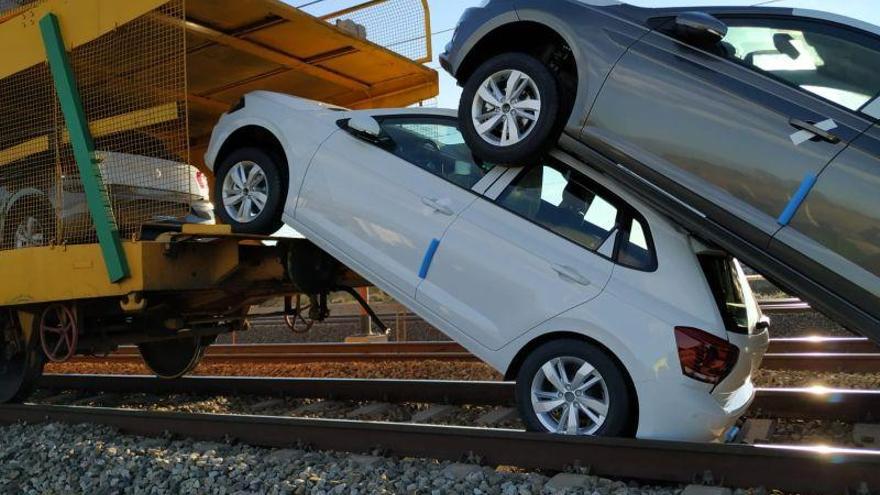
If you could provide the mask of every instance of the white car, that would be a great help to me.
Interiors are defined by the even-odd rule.
[[[350,111],[280,94],[254,91],[221,119],[214,131],[205,161],[216,173],[215,202],[220,217],[240,232],[271,233],[283,222],[388,293],[510,379],[515,379],[519,408],[528,429],[574,435],[634,435],[654,439],[713,440],[722,437],[756,394],[751,378],[768,345],[767,327],[738,262],[698,241],[632,197],[617,191],[613,183],[586,165],[558,152],[534,168],[506,168],[476,161],[464,143],[454,111],[431,109],[403,109]]]

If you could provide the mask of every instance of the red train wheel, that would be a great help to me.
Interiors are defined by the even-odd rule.
[[[70,308],[63,304],[57,303],[49,306],[44,310],[40,322],[40,335],[42,348],[47,358],[54,362],[65,362],[75,354],[78,341],[78,329],[76,319]]]

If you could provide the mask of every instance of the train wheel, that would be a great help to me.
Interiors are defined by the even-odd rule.
[[[11,403],[20,402],[26,399],[34,389],[38,380],[42,374],[44,362],[43,355],[39,347],[33,340],[26,342],[15,312],[3,310],[0,314],[0,403]]]
[[[77,348],[79,331],[75,312],[69,307],[60,303],[50,305],[44,311],[40,320],[40,338],[43,351],[49,360],[55,362],[65,362],[75,355]]]
[[[186,337],[184,338],[139,344],[138,349],[146,365],[157,377],[165,379],[175,379],[183,376],[191,371],[197,366],[203,355],[207,345],[203,337]]]

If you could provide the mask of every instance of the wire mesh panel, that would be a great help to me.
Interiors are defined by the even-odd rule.
[[[190,213],[192,201],[197,200],[193,183],[196,171],[188,165],[184,12],[184,0],[173,0],[160,8],[75,49],[69,54],[72,67],[96,149],[95,157],[115,221],[123,238],[136,238],[144,224],[183,219]],[[47,64],[43,63],[0,81],[0,221],[1,249],[63,243],[91,243],[97,240],[69,137]]]
[[[425,0],[375,0],[321,18],[356,36],[364,37],[370,41],[420,63],[430,61],[432,57],[429,11]]]
[[[0,0],[0,21],[21,11],[32,7],[43,0]]]

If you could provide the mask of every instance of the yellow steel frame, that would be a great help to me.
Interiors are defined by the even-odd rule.
[[[430,14],[430,8],[427,0],[421,0],[422,5],[425,13],[424,28],[426,43],[426,55],[419,59],[415,59],[414,62],[419,63],[427,63],[433,60],[433,50]],[[388,2],[390,0],[369,0],[362,3],[321,16],[320,19],[325,20],[332,19],[376,5]]]
[[[4,21],[4,29],[0,30],[0,44],[3,48],[3,60],[0,66],[0,78],[5,77],[38,64],[46,60],[46,56],[38,21],[51,12],[59,18],[62,32],[68,50],[91,41],[136,18],[164,4],[168,0],[77,0],[58,2],[44,2],[13,17]]]
[[[177,103],[167,103],[150,108],[134,111],[124,114],[93,121],[89,125],[92,136],[97,138],[124,131],[143,128],[178,118],[179,111]],[[0,167],[22,159],[28,156],[48,151],[50,142],[49,135],[44,135],[29,140],[25,142],[7,149],[0,150]],[[60,141],[67,144],[70,140],[69,131],[63,128]]]
[[[123,248],[130,265],[131,277],[114,284],[108,279],[100,248],[97,244],[33,248],[5,251],[0,258],[0,272],[5,280],[16,282],[0,284],[0,307],[120,296],[138,292],[178,290],[214,289],[239,266],[239,239],[228,236],[228,226],[200,227],[194,231],[186,230],[184,234],[216,235],[214,242],[191,242],[157,241],[123,242]]]
[[[212,242],[177,242],[172,238],[149,241],[122,241],[122,247],[131,269],[130,277],[115,283],[108,279],[99,244],[56,246],[3,251],[0,257],[0,273],[6,283],[0,284],[0,307],[18,307],[24,329],[31,329],[29,305],[52,302],[126,296],[130,294],[153,291],[213,290],[235,273],[239,265],[240,239],[229,235],[228,227],[184,226],[184,234],[217,236]],[[47,61],[38,21],[51,12],[58,17],[66,48],[70,50],[83,45],[165,4],[167,0],[55,0],[36,4],[34,7],[0,20],[0,45],[4,50],[0,68],[0,79]],[[358,98],[345,103],[354,108],[396,106],[436,96],[438,85],[436,72],[423,68],[405,76],[405,80],[383,80],[370,84],[319,66],[314,60],[302,60],[189,21],[184,25],[189,33],[241,51],[348,89]],[[142,112],[136,112],[90,123],[90,128],[96,136],[121,128],[137,128],[150,123]],[[26,157],[25,148],[48,149],[48,136],[38,136],[31,142],[0,151],[0,166]],[[220,112],[228,105],[228,101],[219,101],[212,95],[190,95],[190,103],[201,103]],[[307,15],[277,0],[265,0],[273,9],[292,19]],[[360,40],[352,40],[352,44],[365,53],[391,53],[385,49]],[[430,17],[426,15],[425,26],[429,58],[431,53]],[[173,104],[159,115],[177,116],[177,109]],[[427,14],[427,0],[422,0]]]

